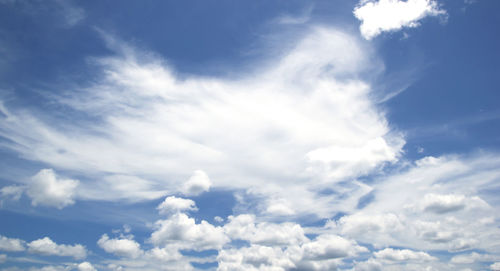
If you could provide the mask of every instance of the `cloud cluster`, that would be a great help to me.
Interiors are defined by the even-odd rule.
[[[12,238],[5,237],[0,235],[0,251],[13,252],[19,252],[26,251],[30,253],[44,255],[55,256],[68,257],[72,257],[76,259],[82,259],[87,257],[87,249],[83,246],[79,244],[72,245],[58,244],[53,241],[48,237],[46,237],[29,242],[20,239]]]
[[[360,31],[364,38],[369,40],[377,36],[383,32],[400,30],[405,27],[417,27],[420,20],[428,16],[434,16],[445,15],[447,11],[441,10],[436,0],[409,0],[405,1],[401,0],[362,0],[356,7],[353,12],[356,18],[361,21]]]
[[[53,186],[54,190],[41,191],[41,186],[31,192],[34,204],[45,204],[61,208],[73,203],[72,191],[78,185],[77,198],[95,200],[149,200],[180,192],[187,196],[194,196],[209,190],[211,186],[245,191],[249,197],[268,198],[259,203],[258,210],[264,213],[286,216],[301,216],[314,210],[318,217],[329,217],[341,210],[331,208],[336,198],[317,192],[327,189],[346,190],[344,181],[379,171],[387,164],[396,162],[404,144],[403,136],[389,126],[382,110],[372,101],[370,85],[359,78],[361,73],[381,68],[370,53],[370,49],[351,36],[336,29],[312,26],[310,33],[298,40],[290,41],[292,48],[247,75],[238,78],[180,77],[164,62],[146,52],[139,51],[105,34],[104,38],[118,55],[93,59],[103,76],[91,84],[66,86],[72,91],[50,97],[53,104],[66,108],[68,113],[86,117],[97,121],[66,121],[47,109],[42,117],[28,110],[20,110],[8,105],[1,107],[0,135],[10,141],[6,145],[24,157],[85,176],[90,180],[73,181],[54,178],[52,171],[43,171],[34,179],[45,187]]]
[[[27,244],[28,250],[31,253],[46,255],[64,256],[68,256],[77,259],[82,259],[87,256],[87,252],[85,247],[79,244],[73,245],[59,245],[54,242],[48,237],[44,237],[44,238],[33,241]]]

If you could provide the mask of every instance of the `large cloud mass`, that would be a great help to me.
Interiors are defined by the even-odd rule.
[[[171,192],[180,191],[188,195],[196,195],[209,189],[210,185],[235,189],[250,189],[252,194],[269,197],[259,208],[272,214],[288,215],[309,212],[311,204],[316,205],[315,212],[320,216],[329,216],[335,211],[328,207],[331,200],[316,193],[344,180],[361,176],[381,168],[384,164],[397,161],[404,143],[402,136],[391,130],[383,114],[371,100],[370,85],[359,79],[359,73],[379,68],[371,63],[370,49],[348,34],[330,28],[313,28],[310,34],[305,36],[288,52],[247,76],[234,79],[203,77],[178,78],[170,66],[107,36],[109,46],[118,52],[118,56],[96,59],[95,64],[101,68],[104,75],[97,83],[84,86],[73,86],[73,91],[57,97],[55,102],[73,112],[99,120],[90,125],[86,122],[76,123],[61,122],[53,116],[46,116],[43,120],[30,112],[2,109],[4,116],[0,124],[0,134],[13,142],[9,147],[19,152],[25,157],[46,163],[56,168],[82,172],[97,177],[95,182],[81,182],[79,197],[87,199],[114,200],[118,199],[139,200],[157,198]],[[58,193],[39,199],[35,192],[31,193],[35,204],[49,204],[60,208],[72,203],[71,190],[78,183],[67,181],[55,181],[52,171],[42,171],[36,178],[37,182],[49,182],[65,190],[50,190]],[[287,193],[283,193],[282,185],[288,187]],[[190,177],[186,184],[180,184]]]

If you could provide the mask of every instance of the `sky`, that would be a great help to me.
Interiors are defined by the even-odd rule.
[[[169,270],[334,270],[357,271],[398,270],[500,270],[500,65],[499,0],[332,0],[326,1],[284,0],[235,1],[231,0],[145,1],[0,0],[0,270],[56,271]]]

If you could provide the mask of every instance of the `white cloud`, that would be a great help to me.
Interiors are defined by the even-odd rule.
[[[201,193],[209,191],[210,187],[212,184],[207,174],[204,172],[200,170],[196,170],[194,173],[184,184],[181,191],[186,195],[189,196],[195,196],[201,194]]]
[[[421,262],[430,261],[434,261],[438,260],[437,258],[432,256],[425,252],[419,251],[414,251],[406,249],[398,249],[386,248],[386,249],[374,252],[374,256],[379,259],[387,260],[392,261],[414,261]]]
[[[332,195],[317,194],[323,189],[345,190],[343,181],[379,170],[389,163],[394,163],[401,154],[404,137],[389,126],[383,111],[372,100],[370,85],[360,79],[360,73],[382,69],[369,48],[354,37],[335,29],[313,26],[308,34],[297,40],[282,41],[292,45],[289,50],[264,62],[249,73],[236,78],[224,78],[188,76],[180,80],[174,71],[157,57],[148,57],[149,52],[138,51],[103,34],[118,56],[94,59],[97,67],[103,76],[92,83],[81,86],[63,86],[70,90],[51,102],[99,120],[91,124],[61,120],[48,109],[43,118],[29,111],[5,106],[0,124],[0,135],[10,140],[7,146],[27,158],[92,178],[80,183],[77,198],[97,200],[150,200],[183,190],[190,196],[208,190],[211,186],[247,191],[248,195],[275,199],[282,204],[258,207],[263,212],[300,216],[312,212],[321,217],[331,217],[342,207],[334,204],[337,199]],[[210,180],[200,171],[193,172],[197,168],[210,174]],[[183,188],[183,181],[192,177]],[[282,189],[285,184],[289,189]]]
[[[498,255],[485,254],[481,254],[474,252],[467,254],[463,254],[457,255],[451,258],[450,262],[456,264],[471,264],[477,262],[489,262],[497,260],[500,260],[500,256]]]
[[[18,239],[14,238],[10,238],[0,235],[0,251],[17,252],[26,250],[25,249],[25,241]]]
[[[21,197],[26,188],[25,186],[15,185],[11,185],[13,186],[6,186],[1,188],[3,189],[0,189],[0,207],[4,200],[11,200],[18,201]]]
[[[83,262],[79,264],[78,263],[77,269],[78,267],[78,271],[97,271],[93,266],[91,263],[87,262]]]
[[[72,257],[76,259],[81,259],[87,257],[87,251],[85,247],[79,244],[71,245],[59,245],[54,242],[48,237],[44,237],[44,238],[33,241],[27,244],[29,252],[39,254],[46,255],[63,256],[67,256]]]
[[[322,260],[340,258],[355,256],[361,252],[369,252],[366,248],[359,246],[355,241],[346,239],[342,237],[335,235],[325,234],[317,237],[314,241],[307,243],[302,246],[304,259],[311,260]]]
[[[157,246],[163,246],[169,244],[177,244],[180,246],[185,246],[188,248],[196,250],[219,249],[229,240],[223,231],[221,227],[216,227],[203,220],[200,224],[196,224],[194,219],[189,217],[183,213],[177,213],[164,220],[158,220],[155,224],[155,230],[151,236],[151,242]]]
[[[405,1],[399,0],[362,0],[353,11],[356,18],[361,21],[360,32],[368,40],[373,38],[383,32],[390,31],[396,31],[406,27],[414,27],[418,26],[420,20],[428,16],[433,16],[444,15],[447,13],[439,7],[438,3],[434,0],[409,0]]]
[[[360,242],[373,244],[376,248],[391,246],[423,251],[432,250],[448,250],[453,252],[479,249],[491,253],[499,253],[500,249],[497,242],[500,231],[498,227],[498,216],[494,210],[500,203],[489,191],[500,191],[496,181],[500,176],[500,160],[496,154],[472,154],[467,157],[455,156],[429,157],[416,162],[413,166],[405,167],[397,173],[382,177],[373,184],[372,201],[359,210],[354,210],[337,221],[328,223],[326,227],[343,236],[347,236]]]
[[[287,223],[276,224],[267,222],[255,223],[255,216],[246,214],[236,216],[228,216],[228,223],[224,225],[224,231],[230,238],[250,241],[250,242],[255,244],[276,246],[277,245],[298,245],[309,240],[304,234],[304,231],[299,224],[287,222]]]
[[[74,199],[75,189],[79,186],[79,181],[70,179],[63,179],[58,177],[52,169],[41,169],[36,175],[31,178],[31,181],[28,185],[27,194],[32,200],[32,205],[34,206],[41,205],[54,207],[61,209],[69,205],[74,204]]]
[[[496,271],[500,270],[500,262],[496,262],[492,264],[491,263],[490,269]]]
[[[6,262],[7,258],[7,255],[3,254],[0,254],[0,264]]]
[[[140,247],[140,244],[133,240],[129,239],[110,239],[108,235],[104,234],[98,241],[97,244],[108,253],[111,253],[122,257],[135,258],[140,257],[143,253]]]
[[[195,202],[193,200],[180,198],[174,196],[170,196],[165,199],[157,208],[160,214],[171,214],[179,212],[188,211],[195,211],[197,210]]]
[[[459,211],[466,208],[470,209],[473,208],[487,208],[490,206],[480,198],[476,196],[470,198],[463,195],[451,194],[442,195],[430,193],[425,195],[420,204],[422,210],[439,214],[445,214],[451,212]]]
[[[229,271],[236,270],[234,271],[253,270],[288,270],[296,266],[287,254],[280,247],[272,247],[257,245],[251,245],[253,246],[236,249],[222,250],[217,257],[219,265],[217,270],[222,271]]]

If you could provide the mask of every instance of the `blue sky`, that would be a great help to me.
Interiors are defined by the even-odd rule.
[[[0,1],[0,248],[0,270],[355,270],[500,270],[500,147],[500,70],[498,1],[474,0],[254,1],[6,1]]]

